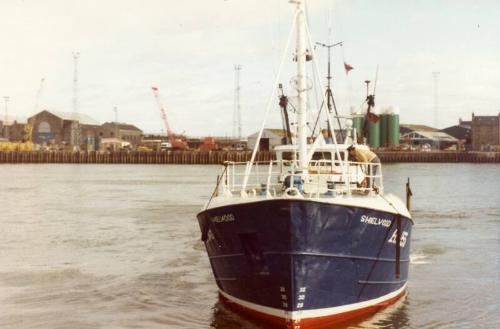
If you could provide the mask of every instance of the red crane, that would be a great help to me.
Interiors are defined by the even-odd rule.
[[[166,112],[162,103],[159,93],[159,89],[156,87],[152,87],[153,93],[157,102],[158,107],[160,111],[161,115],[167,134],[171,149],[184,150],[188,148],[187,142],[175,135],[172,131],[170,127],[167,119]]]

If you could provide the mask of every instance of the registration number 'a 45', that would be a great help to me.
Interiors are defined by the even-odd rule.
[[[402,248],[406,245],[408,233],[407,231],[403,231],[401,234],[400,243],[400,247]],[[397,230],[394,231],[394,232],[388,241],[388,242],[392,244],[396,244],[397,236]]]

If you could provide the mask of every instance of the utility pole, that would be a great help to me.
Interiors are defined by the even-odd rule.
[[[79,52],[73,52],[74,76],[73,74],[73,90],[72,109],[74,115],[78,112],[78,97],[77,99],[78,93],[78,61],[80,54]]]
[[[79,136],[78,129],[76,121],[77,120],[78,106],[78,61],[80,54],[79,52],[73,52],[74,75],[73,78],[73,89],[72,112],[72,119],[73,121],[71,127],[71,133],[70,142],[75,148],[79,143]]]
[[[233,117],[233,136],[241,140],[242,136],[241,112],[240,95],[241,88],[240,85],[240,77],[242,66],[238,64],[234,65],[235,75],[235,93]]]
[[[438,98],[439,76],[440,72],[432,72],[434,83],[434,128],[438,129],[439,120],[438,119],[438,111],[439,107]],[[440,148],[440,143],[438,139],[437,144],[437,146],[436,144],[438,151]]]
[[[9,96],[4,96],[5,111],[5,115],[4,126],[5,135],[4,137],[8,139],[9,137],[9,132],[7,124],[8,116],[8,106]]]
[[[119,134],[118,114],[118,110],[116,106],[115,105],[113,109],[114,113],[114,117],[115,131],[115,138],[116,138],[120,139]]]
[[[439,76],[440,72],[432,72],[433,76],[434,84],[434,120],[433,125],[434,123],[434,128],[438,129],[438,123],[439,125],[438,118],[438,106],[439,108],[438,99],[438,92]]]

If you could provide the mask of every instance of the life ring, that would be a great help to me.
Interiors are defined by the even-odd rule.
[[[289,187],[285,189],[284,194],[285,196],[290,197],[303,197],[299,190],[295,187]]]

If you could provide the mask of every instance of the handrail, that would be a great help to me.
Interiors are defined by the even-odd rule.
[[[252,169],[248,172],[248,162],[226,162],[229,182],[225,182],[225,188],[234,193],[238,193],[244,197],[260,196],[264,194],[267,199],[271,197],[271,189],[277,196],[288,187],[298,188],[311,197],[320,197],[321,191],[325,191],[330,195],[360,193],[366,193],[373,190],[378,193],[383,190],[381,164],[333,159],[310,160],[307,173],[297,171],[297,160],[277,160],[256,162]],[[296,177],[301,177],[302,183],[297,183]],[[263,164],[267,165],[267,170],[261,170]],[[245,180],[242,185],[240,182],[241,176]],[[245,168],[238,172],[238,167]],[[307,190],[302,189],[304,185]],[[341,168],[343,164],[346,168]]]

